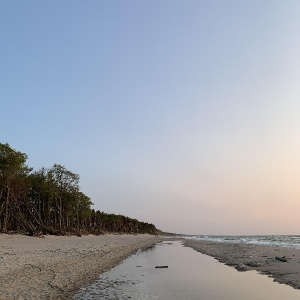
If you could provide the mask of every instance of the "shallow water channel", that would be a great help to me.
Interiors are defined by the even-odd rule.
[[[241,300],[266,300],[270,299],[275,300],[280,300],[284,299],[293,300],[300,300],[300,291],[287,286],[273,282],[271,278],[253,271],[243,272],[239,272],[232,268],[218,262],[211,257],[201,254],[190,248],[183,246],[180,241],[163,242],[145,250],[139,251],[111,270],[100,275],[98,280],[91,285],[79,290],[73,298],[77,300],[86,299],[97,299],[156,300]],[[155,266],[168,266],[168,268],[155,268]]]

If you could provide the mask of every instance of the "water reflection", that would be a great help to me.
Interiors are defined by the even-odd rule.
[[[140,249],[136,252],[139,253],[146,253],[150,251],[153,251],[158,244],[153,244],[155,245],[151,245],[145,248]]]
[[[139,253],[145,253],[151,251],[153,251],[156,247],[160,246],[164,246],[173,245],[173,243],[169,242],[159,242],[159,243],[152,245],[149,246],[145,248],[140,249],[137,251],[137,255]]]
[[[78,292],[74,299],[126,299],[145,300],[149,299],[162,300],[215,300],[219,299],[226,300],[264,300],[268,299],[277,300],[287,299],[292,300],[300,300],[300,291],[295,290],[290,287],[274,283],[268,276],[259,275],[255,271],[240,273],[234,269],[219,263],[212,258],[199,253],[189,248],[185,247],[179,242],[163,242],[145,251],[141,251],[127,259],[120,265],[108,272],[102,274],[95,283]],[[156,265],[168,265],[167,269],[155,269]]]

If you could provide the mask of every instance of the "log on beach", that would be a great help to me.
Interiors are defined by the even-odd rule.
[[[286,260],[285,256],[281,257],[276,256],[275,259],[280,261],[283,262],[287,262],[287,258]]]

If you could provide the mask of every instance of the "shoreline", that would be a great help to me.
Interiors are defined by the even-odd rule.
[[[0,234],[0,299],[72,299],[74,294],[81,288],[95,282],[101,274],[120,264],[123,260],[141,249],[149,247],[161,241],[176,239],[170,236],[134,235],[116,235],[112,234],[99,236],[87,236],[79,237],[45,236],[45,238],[38,238],[15,234]],[[232,243],[188,240],[181,238],[175,238],[181,240],[185,246],[212,257],[229,266],[234,267],[240,271],[255,270],[272,278],[276,282],[288,285],[296,289],[300,289],[300,249]],[[287,261],[281,261],[275,258],[285,257]]]
[[[45,236],[45,238],[38,238],[20,235],[0,234],[0,299],[61,299],[72,299],[73,294],[80,288],[95,281],[101,273],[109,270],[140,249],[146,248],[162,240],[162,237],[147,235],[112,235],[75,237]]]
[[[215,259],[207,255],[202,254],[189,247],[184,247],[181,240],[167,240],[157,244],[146,251],[140,251],[126,259],[120,264],[111,270],[100,275],[98,279],[92,284],[81,289],[74,295],[74,300],[113,299],[122,299],[126,300],[139,299],[148,299],[181,300],[185,299],[196,300],[203,299],[207,300],[226,299],[265,300],[265,299],[280,300],[284,299],[295,300],[299,300],[300,292],[288,286],[279,284],[272,282],[272,279],[261,275],[256,272],[245,272],[241,273],[223,264],[218,263]],[[166,266],[166,268],[157,268],[157,266]]]
[[[300,249],[281,247],[263,246],[247,244],[231,243],[222,242],[202,241],[183,239],[184,245],[193,249],[203,254],[211,256],[218,260],[220,262],[232,267],[234,267],[239,271],[255,270],[272,278],[276,282],[288,285],[296,289],[300,289]],[[284,257],[281,261],[280,259]]]

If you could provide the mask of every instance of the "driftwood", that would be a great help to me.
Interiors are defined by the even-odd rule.
[[[155,266],[155,268],[168,268],[168,266]]]
[[[280,261],[283,262],[287,262],[287,258],[286,260],[285,256],[281,257],[276,256],[275,259]]]
[[[34,233],[33,231],[33,236],[37,238],[45,238],[45,237],[41,231],[35,231]]]

